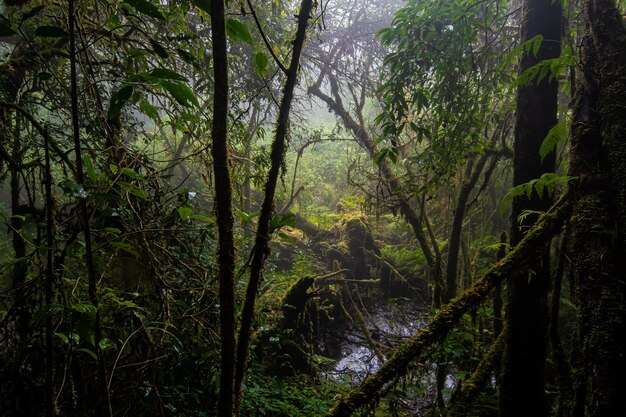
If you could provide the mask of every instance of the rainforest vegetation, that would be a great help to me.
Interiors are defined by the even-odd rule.
[[[626,1],[617,0],[4,0],[0,6],[0,271],[0,414],[4,416],[181,416],[271,416],[626,417]]]

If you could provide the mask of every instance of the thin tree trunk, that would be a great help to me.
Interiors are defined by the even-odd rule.
[[[286,140],[290,113],[298,72],[301,52],[306,35],[306,31],[312,10],[313,0],[302,0],[298,20],[298,25],[291,58],[279,111],[275,136],[271,149],[271,165],[265,186],[264,197],[259,218],[250,267],[250,275],[241,316],[241,324],[237,346],[234,388],[237,405],[239,401],[241,386],[245,373],[252,328],[252,322],[255,315],[254,311],[257,293],[261,282],[264,263],[269,251],[269,244],[271,231],[270,224],[274,210],[274,198],[280,170],[286,150]]]
[[[52,305],[54,280],[54,215],[52,191],[52,177],[49,146],[49,135],[46,127],[44,138],[45,162],[45,188],[46,210],[46,273],[45,296],[46,313],[45,324],[46,367],[45,384],[45,409],[46,417],[51,417],[54,415],[53,362],[53,333],[52,318],[50,310]]]
[[[88,280],[88,290],[90,301],[96,310],[94,322],[94,343],[96,352],[97,372],[97,377],[101,392],[96,401],[97,405],[96,414],[103,416],[113,417],[107,383],[106,370],[103,354],[100,344],[102,337],[101,333],[100,316],[98,304],[97,280],[93,253],[91,231],[89,220],[89,213],[86,198],[78,196],[78,203],[85,245],[85,257]],[[70,83],[72,130],[75,156],[76,178],[78,184],[84,187],[85,179],[82,157],[82,149],[80,139],[77,76],[76,47],[75,43],[76,13],[75,0],[69,0],[68,4],[69,12],[69,37],[70,43],[69,48],[71,77]]]
[[[550,324],[549,333],[553,363],[557,374],[557,379],[559,390],[559,396],[556,407],[556,417],[571,416],[572,404],[574,397],[573,385],[570,365],[564,350],[561,340],[559,330],[559,317],[563,277],[565,272],[566,256],[566,252],[568,244],[568,236],[570,233],[570,223],[568,223],[559,245],[559,255],[558,262],[553,281],[553,285],[550,310]]]
[[[544,370],[546,358],[548,317],[547,312],[547,295],[550,279],[549,245],[545,245],[542,253],[530,262],[527,278],[511,282],[506,307],[506,344],[503,359],[500,392],[500,415],[504,417],[528,416],[543,417],[549,412],[545,392]],[[557,101],[558,83],[549,76],[541,80],[533,80],[518,88],[514,154],[514,186],[526,183],[548,172],[554,172],[555,160],[554,151],[542,160],[539,152],[542,143],[549,131],[557,122]],[[561,48],[561,4],[552,0],[524,0],[522,10],[521,42],[525,43],[538,36],[544,37],[536,56],[533,52],[523,54],[520,67],[521,73],[547,59],[558,58]],[[518,220],[525,210],[544,211],[548,209],[551,201],[546,192],[542,197],[534,191],[530,199],[523,196],[514,197],[511,218],[511,246],[516,245],[537,219],[537,214],[526,215],[523,221]]]
[[[448,247],[448,255],[445,280],[446,284],[446,290],[443,295],[443,300],[445,304],[457,295],[457,280],[459,251],[460,247],[463,221],[465,217],[466,207],[469,197],[479,178],[489,157],[489,153],[485,153],[479,157],[468,178],[464,178],[458,195]]]
[[[229,417],[233,415],[235,401],[233,387],[236,342],[235,337],[235,295],[234,290],[235,268],[235,252],[233,230],[232,195],[227,138],[228,106],[228,64],[225,22],[225,0],[212,0],[211,5],[211,32],[213,47],[214,85],[212,134],[212,153],[215,181],[216,199],[215,204],[219,237],[217,258],[219,279],[220,321],[220,388],[218,404],[218,416]]]
[[[460,391],[455,392],[450,401],[452,405],[447,412],[445,416],[452,417],[463,417],[468,415],[471,408],[481,391],[489,381],[494,369],[497,369],[498,360],[502,353],[504,342],[504,334],[500,334],[494,341],[491,346],[469,378],[463,381],[463,385]]]

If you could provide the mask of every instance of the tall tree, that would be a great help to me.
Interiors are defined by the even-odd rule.
[[[219,237],[218,248],[220,316],[220,389],[218,404],[218,414],[222,417],[231,417],[233,413],[234,398],[233,393],[233,383],[235,364],[235,296],[234,292],[235,252],[233,230],[232,193],[230,176],[227,137],[228,103],[228,75],[225,18],[225,0],[212,0],[211,5],[211,29],[213,46],[214,84],[212,134],[212,152],[215,180],[215,204]]]
[[[582,371],[576,374],[575,387],[575,409],[569,415],[591,417],[626,415],[626,325],[626,257],[626,118],[626,30],[613,0],[589,0],[584,3],[585,32],[582,41],[582,73],[577,82],[574,109],[574,118],[571,131],[570,174],[578,178],[572,187],[572,196],[575,202],[571,224],[570,257],[573,261],[578,311],[576,368]]]
[[[523,416],[546,416],[548,411],[544,390],[544,369],[547,345],[547,295],[550,279],[549,249],[547,245],[535,257],[528,270],[526,279],[512,281],[508,288],[509,293],[506,308],[507,330],[500,391],[500,415],[508,417]],[[533,79],[518,88],[514,152],[514,186],[527,183],[545,173],[554,171],[556,157],[552,153],[542,160],[539,149],[549,130],[557,124],[558,84],[552,77],[545,77],[540,80]],[[542,61],[559,57],[561,48],[561,27],[562,13],[560,3],[552,0],[525,0],[522,5],[521,44],[539,39],[541,43],[536,53],[526,48],[520,63],[521,73],[536,65],[541,65]],[[521,241],[525,233],[537,221],[537,212],[546,211],[551,203],[549,196],[533,192],[532,197],[522,196],[516,197],[513,202],[511,218],[511,245],[515,246]]]
[[[256,299],[263,273],[264,264],[269,252],[269,244],[272,231],[271,226],[271,221],[274,214],[274,200],[280,172],[286,150],[290,113],[296,85],[301,54],[306,36],[306,32],[313,8],[313,0],[302,0],[297,20],[297,29],[293,45],[290,64],[286,71],[286,78],[278,115],[275,134],[271,149],[271,166],[265,183],[264,194],[250,264],[250,275],[241,316],[241,323],[237,345],[234,387],[237,405],[245,373],[252,328],[252,323],[255,316],[255,307]]]

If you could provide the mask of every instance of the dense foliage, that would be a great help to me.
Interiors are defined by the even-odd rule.
[[[275,416],[420,415],[477,416],[624,416],[626,288],[623,284],[626,210],[624,171],[626,38],[624,1],[600,0],[555,3],[550,0],[383,0],[273,1],[177,0],[5,0],[0,7],[0,218],[6,230],[0,240],[0,407],[7,416]],[[564,28],[555,40],[542,20],[556,8]],[[520,354],[516,340],[530,341],[518,323],[530,320],[538,332]],[[537,372],[540,378],[522,379],[524,369]],[[524,351],[542,364],[538,369],[525,359]],[[517,378],[525,387],[511,390],[510,381]],[[542,290],[521,297],[525,287]]]

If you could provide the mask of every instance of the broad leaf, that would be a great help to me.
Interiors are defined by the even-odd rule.
[[[144,201],[148,201],[148,194],[144,190],[133,184],[123,181],[119,181],[118,183],[122,189],[123,189]]]
[[[241,40],[251,45],[252,45],[253,41],[250,33],[246,25],[238,20],[232,19],[226,19],[226,30],[228,37],[235,41]]]
[[[190,218],[191,214],[192,216],[193,210],[189,207],[179,207],[177,210],[181,220],[185,221]]]
[[[191,215],[190,218],[196,220],[206,223],[210,224],[214,224],[215,222],[215,218],[199,214],[194,214],[196,215]]]
[[[177,102],[186,107],[199,106],[199,102],[191,89],[182,83],[172,82],[165,80],[163,80],[158,83],[173,96]]]
[[[146,100],[142,99],[139,104],[139,107],[142,112],[153,120],[158,121],[160,120],[160,116],[158,111],[156,107],[155,107]]]
[[[107,116],[109,120],[113,120],[119,115],[122,108],[130,98],[134,88],[130,85],[126,85],[112,95],[111,100],[108,111]]]
[[[269,63],[267,56],[262,52],[257,52],[254,56],[254,68],[257,74],[262,78],[267,74]]]
[[[149,72],[150,77],[158,79],[165,79],[181,81],[187,81],[187,78],[179,74],[174,71],[164,68],[156,68]]]
[[[155,54],[161,58],[166,59],[170,56],[169,55],[167,51],[161,44],[156,41],[152,39],[149,40]]]
[[[135,8],[139,12],[151,17],[155,18],[159,20],[165,20],[165,16],[161,12],[155,5],[150,2],[146,0],[125,0],[124,3],[128,4]]]
[[[277,214],[271,219],[270,224],[270,231],[275,231],[285,226],[295,227],[295,215],[292,213],[288,213],[284,214]]]
[[[35,16],[41,12],[45,7],[46,6],[36,6],[28,12],[23,15],[22,18],[22,22],[24,22],[29,19]]]

